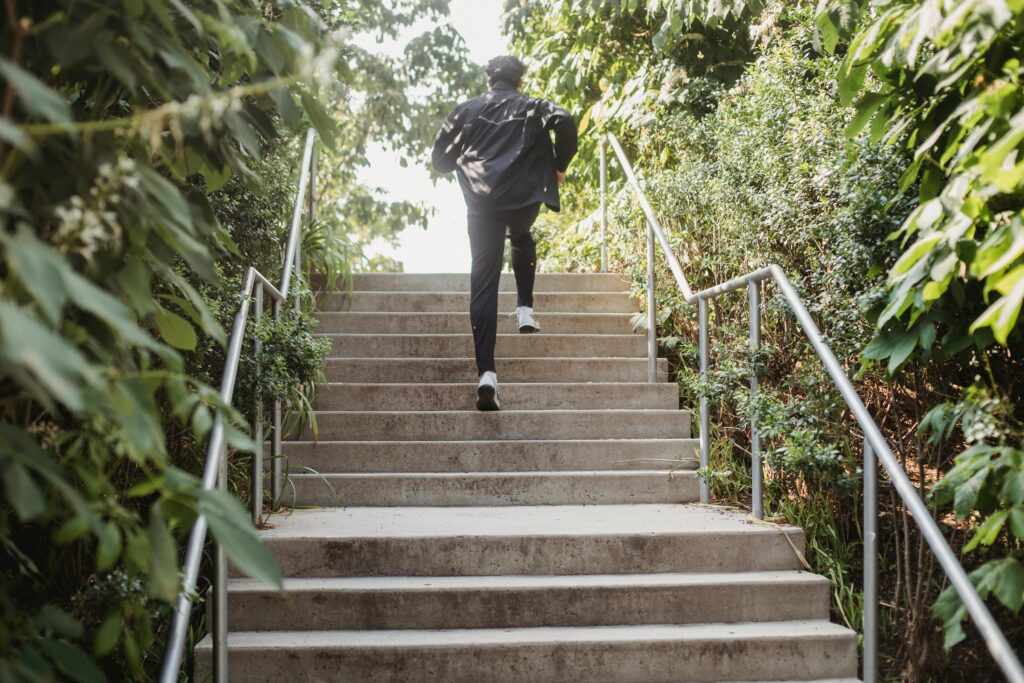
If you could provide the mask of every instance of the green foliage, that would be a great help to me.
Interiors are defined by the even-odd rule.
[[[658,104],[678,104],[706,113],[709,100],[715,100],[722,85],[734,82],[753,53],[755,39],[749,22],[761,12],[763,2],[738,0],[722,2],[651,0],[647,2],[610,0],[570,0],[553,4],[518,0],[506,3],[505,30],[517,52],[532,57],[524,88],[540,96],[553,98],[576,115],[581,134],[582,159],[596,156],[596,136],[586,134],[601,127],[624,135],[652,117],[652,107]],[[592,209],[597,169],[576,163],[572,171],[566,199],[570,210]]]
[[[970,375],[949,391],[954,397],[935,408],[923,420],[920,428],[933,434],[933,442],[966,447],[934,490],[936,503],[953,505],[957,518],[977,521],[964,551],[969,553],[1009,535],[1021,496],[1016,483],[1024,470],[1020,455],[1024,434],[1011,416],[1020,409],[1008,397],[1019,397],[1019,365],[1024,346],[1020,314],[1024,296],[1024,97],[1021,47],[1024,43],[1024,4],[1017,2],[943,3],[892,1],[877,4],[851,38],[838,74],[839,95],[858,110],[848,132],[868,129],[872,138],[904,146],[914,155],[900,183],[901,192],[916,183],[920,204],[890,237],[904,251],[890,268],[884,299],[876,310],[878,333],[863,355],[869,360],[887,360],[890,374],[911,362],[943,362],[965,366]],[[982,595],[992,593],[1013,613],[1020,612],[1024,552],[1018,535],[1009,536],[984,555],[988,561],[971,574]],[[935,608],[946,624],[945,644],[948,649],[965,637],[959,623],[966,614],[955,594],[947,590]],[[826,10],[818,19],[824,33],[838,33],[851,27],[837,27]],[[1003,419],[983,421],[993,405],[1002,407]],[[957,422],[963,427],[959,439],[952,432]]]
[[[1024,163],[1018,159],[1024,148],[1024,121],[1019,114],[1024,102],[1020,46],[1024,40],[1024,7],[1016,3],[969,2],[936,6],[932,3],[884,2],[852,39],[838,74],[840,96],[858,110],[849,133],[869,128],[872,138],[906,145],[914,157],[901,182],[902,191],[919,181],[920,205],[893,235],[906,250],[890,271],[888,298],[878,320],[878,327],[918,332],[916,337],[880,350],[883,358],[909,359],[908,347],[924,357],[955,354],[970,346],[981,350],[993,343],[1010,344],[1024,297]]]
[[[351,71],[345,85],[350,96],[337,103],[330,113],[338,127],[340,144],[322,160],[318,194],[330,200],[322,203],[318,216],[332,234],[347,236],[351,256],[360,260],[361,270],[373,269],[364,252],[369,244],[377,238],[395,245],[400,232],[414,226],[426,228],[431,208],[410,202],[386,200],[387,189],[366,186],[357,175],[368,163],[367,153],[371,146],[379,146],[397,155],[402,165],[416,163],[430,168],[429,153],[440,123],[458,102],[478,94],[487,86],[482,68],[471,63],[463,39],[448,21],[448,0],[397,0],[383,4],[378,0],[353,0],[342,5],[331,21],[350,31],[358,38],[345,48]],[[411,32],[419,23],[431,27],[420,33]]]
[[[336,134],[320,94],[336,90],[335,60],[340,47],[323,22],[301,2],[251,4],[243,0],[203,0],[186,4],[126,0],[100,4],[54,0],[7,5],[17,19],[0,38],[5,109],[0,118],[0,467],[5,493],[0,511],[0,544],[5,570],[0,581],[0,670],[5,680],[142,679],[152,667],[167,606],[179,591],[177,540],[199,513],[206,515],[214,535],[241,570],[276,585],[281,581],[274,563],[236,499],[203,490],[195,477],[201,445],[218,413],[226,418],[228,444],[237,449],[252,449],[241,415],[221,401],[207,381],[216,374],[229,313],[219,300],[234,289],[242,258],[258,252],[272,275],[279,262],[270,245],[247,243],[244,226],[277,221],[268,215],[232,222],[241,213],[219,201],[219,220],[209,193],[234,196],[260,188],[260,158],[312,121],[328,142]],[[271,179],[287,188],[290,172]]]
[[[236,394],[240,405],[254,405],[257,389],[265,402],[279,400],[286,408],[293,411],[293,419],[287,420],[285,432],[292,433],[305,420],[309,421],[315,433],[316,427],[315,417],[308,397],[312,396],[316,384],[324,381],[323,368],[325,359],[332,345],[329,339],[315,337],[313,331],[318,322],[311,315],[287,313],[278,319],[265,315],[260,323],[250,322],[248,337],[262,344],[261,354],[245,357],[240,368],[241,375]],[[256,374],[257,366],[259,371],[258,380]]]

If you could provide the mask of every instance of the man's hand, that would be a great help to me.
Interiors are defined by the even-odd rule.
[[[564,182],[566,178],[566,173],[556,170],[556,177],[558,185],[561,186]]]

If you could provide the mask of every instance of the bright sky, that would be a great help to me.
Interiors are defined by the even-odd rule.
[[[422,203],[435,210],[427,230],[415,227],[403,231],[397,251],[384,243],[374,245],[374,253],[381,253],[402,260],[406,272],[468,272],[470,263],[469,243],[466,232],[465,205],[454,174],[434,185],[426,169],[419,167],[401,168],[396,157],[386,150],[376,148],[369,151],[370,165],[360,177],[371,186],[387,189],[387,197],[394,201],[405,200]],[[500,32],[500,16],[502,12],[502,0],[452,0],[450,20],[463,37],[474,62],[484,64],[491,58],[508,51],[507,42]]]

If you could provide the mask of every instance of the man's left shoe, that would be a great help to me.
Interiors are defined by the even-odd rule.
[[[480,377],[478,386],[476,406],[479,411],[496,411],[500,410],[500,403],[498,397],[498,391],[496,373],[492,371],[486,371]]]
[[[534,317],[532,307],[518,306],[516,312],[518,324],[518,329],[521,334],[528,334],[538,332],[540,328],[538,323]]]

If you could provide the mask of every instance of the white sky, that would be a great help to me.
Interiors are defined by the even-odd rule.
[[[435,210],[427,229],[413,227],[403,231],[397,250],[384,243],[373,244],[371,251],[402,260],[406,272],[469,272],[470,254],[466,228],[465,205],[454,174],[434,185],[425,167],[402,168],[393,154],[376,146],[369,150],[370,165],[360,176],[368,185],[385,189],[389,200],[419,202]],[[463,37],[474,63],[483,64],[493,57],[508,51],[507,41],[500,33],[500,16],[502,12],[502,0],[452,0],[450,21]]]

